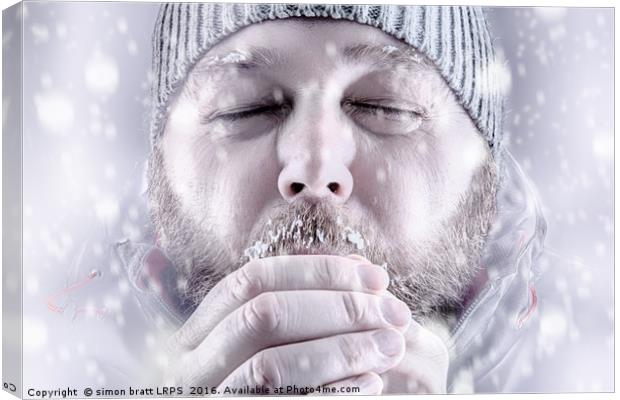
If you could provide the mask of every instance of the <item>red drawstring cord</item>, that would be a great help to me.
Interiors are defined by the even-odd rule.
[[[94,279],[101,274],[97,271],[91,271],[86,278],[49,296],[47,301],[47,305],[48,309],[54,312],[61,314],[65,311],[66,307],[62,307],[55,304],[58,297],[69,295],[70,293],[79,289],[89,284]],[[84,313],[88,311],[86,308],[82,307],[81,308],[77,308],[73,315],[73,319],[75,319],[79,313]],[[99,318],[102,318],[105,313],[105,309],[100,308],[95,310],[95,312]]]
[[[517,329],[521,329],[523,325],[531,316],[531,315],[534,311],[537,305],[537,297],[536,288],[533,286],[531,286],[530,289],[531,298],[531,302],[530,306],[527,311],[524,315],[519,317],[517,321]]]

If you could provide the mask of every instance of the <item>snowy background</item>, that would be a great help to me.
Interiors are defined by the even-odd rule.
[[[118,278],[120,266],[109,261],[109,244],[124,237],[139,241],[147,238],[143,174],[149,146],[146,115],[150,53],[150,34],[159,5],[146,3],[29,3],[26,9],[24,84],[24,249],[24,331],[25,385],[57,387],[60,383],[51,371],[63,368],[65,374],[85,374],[104,386],[108,377],[90,354],[93,350],[105,358],[121,354],[127,344],[114,337],[99,347],[90,343],[87,336],[96,334],[107,323],[122,329],[129,318],[123,305],[130,289],[119,279],[117,293],[97,295],[97,278],[88,280],[89,276]],[[578,258],[588,267],[582,275],[583,286],[578,294],[595,302],[610,320],[606,324],[587,327],[605,339],[592,344],[591,376],[582,376],[574,382],[574,390],[613,391],[613,141],[613,13],[612,9],[496,8],[489,11],[491,26],[507,64],[510,80],[507,125],[511,151],[538,188],[548,223],[548,245],[560,254]],[[77,283],[82,285],[68,295],[61,290]],[[145,337],[146,346],[156,343],[153,337]]]

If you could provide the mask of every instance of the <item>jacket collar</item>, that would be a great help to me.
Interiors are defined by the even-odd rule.
[[[451,362],[448,377],[449,387],[463,367],[475,376],[483,376],[491,370],[516,341],[520,331],[527,323],[535,306],[535,283],[540,274],[533,264],[541,251],[546,230],[546,224],[538,203],[535,191],[512,156],[506,151],[502,162],[501,185],[498,194],[498,214],[490,232],[481,260],[481,272],[467,296],[466,307],[451,330],[448,341]],[[116,250],[141,305],[150,320],[171,329],[179,328],[192,311],[179,302],[176,272],[161,250],[149,244],[135,244],[125,240],[116,244]]]
[[[507,353],[519,338],[521,330],[527,326],[536,307],[536,295],[535,284],[540,275],[540,271],[534,264],[542,250],[546,231],[546,223],[541,210],[535,190],[512,156],[505,151],[500,189],[498,193],[498,214],[487,239],[480,266],[486,273],[486,282],[478,282],[479,289],[452,329],[448,343],[450,353],[449,386],[453,384],[459,372],[466,368],[472,376],[479,378],[488,374]]]

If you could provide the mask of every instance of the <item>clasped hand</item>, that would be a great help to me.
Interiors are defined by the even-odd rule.
[[[170,361],[164,383],[185,387],[194,386],[217,387],[222,394],[226,387],[260,386],[274,389],[287,386],[308,387],[359,388],[359,394],[431,392],[445,392],[448,363],[448,352],[441,339],[412,320],[409,307],[388,292],[389,277],[384,269],[358,256],[299,255],[271,257],[252,261],[221,280],[208,294],[187,321],[166,343]]]

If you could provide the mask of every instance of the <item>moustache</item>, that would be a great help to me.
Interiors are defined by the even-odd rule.
[[[367,236],[371,230],[365,223],[358,221],[354,223],[347,208],[327,202],[310,203],[306,202],[298,202],[274,207],[269,216],[258,224],[257,228],[252,233],[250,243],[243,253],[240,262],[244,264],[253,259],[279,255],[321,254],[328,255],[339,255],[358,254],[364,256],[368,245]]]

